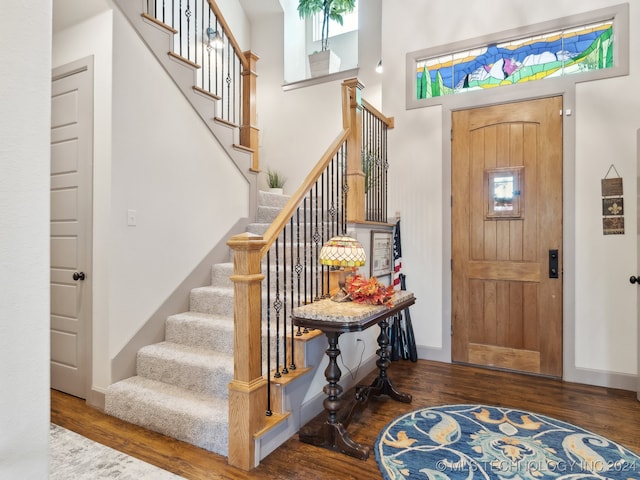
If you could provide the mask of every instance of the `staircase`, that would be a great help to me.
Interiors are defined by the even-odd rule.
[[[258,135],[255,104],[257,55],[241,51],[213,0],[205,0],[206,9],[193,2],[166,2],[178,5],[180,21],[174,23],[174,7],[169,18],[151,16],[151,10],[164,10],[164,3],[156,0],[113,0],[229,156],[249,185],[249,218],[257,219],[244,234],[234,235],[225,243],[233,252],[234,261],[211,266],[211,285],[190,290],[189,311],[165,319],[165,341],[138,349],[135,376],[109,386],[105,396],[105,412],[114,416],[227,457],[231,465],[249,471],[321,411],[325,396],[317,374],[327,345],[319,331],[295,335],[287,307],[321,298],[329,292],[330,271],[318,269],[318,248],[332,236],[346,230],[346,224],[385,220],[365,217],[365,196],[386,213],[386,179],[366,194],[362,166],[363,137],[367,139],[366,151],[380,154],[380,169],[386,172],[386,130],[393,127],[393,119],[385,117],[362,99],[360,82],[355,78],[342,82],[343,127],[291,198],[257,191],[258,155]],[[225,46],[221,54],[223,68],[215,70],[218,63],[204,58],[214,50],[198,46],[205,26],[197,21],[210,6],[215,17],[207,17],[213,35],[220,30]],[[212,66],[230,99],[220,91],[211,91],[199,73],[204,65]],[[265,337],[265,317],[275,316],[276,333],[267,344]],[[273,368],[265,366],[266,345],[279,357]],[[363,123],[363,111],[376,118]],[[233,80],[228,73],[237,70],[241,78]],[[292,271],[296,271],[298,286],[295,290]],[[274,352],[275,342],[285,353]],[[347,379],[344,388],[349,388],[354,384]],[[298,263],[292,263],[295,248]],[[302,292],[299,279],[305,279]],[[370,124],[371,132],[362,132]],[[238,68],[228,68],[232,61]]]
[[[211,285],[192,289],[190,296],[190,311],[167,317],[165,328],[165,341],[144,347],[137,352],[136,376],[112,384],[106,391],[105,412],[126,421],[189,443],[224,456],[228,454],[228,384],[233,378],[233,285],[229,278],[233,271],[233,262],[212,265]],[[248,226],[247,231],[256,234],[262,234],[290,197],[264,192],[258,192],[258,212],[256,222]]]

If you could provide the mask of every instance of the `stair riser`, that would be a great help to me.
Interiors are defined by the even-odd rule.
[[[211,285],[224,288],[233,288],[233,283],[230,279],[230,276],[234,274],[234,269],[233,262],[224,263],[213,265],[212,270],[211,281]]]
[[[222,303],[221,296],[216,292],[209,292],[203,291],[195,295],[192,293],[191,311],[216,315],[221,315],[225,314],[223,310],[227,308],[227,313],[232,319],[233,313],[233,298],[224,298],[224,303]],[[293,301],[294,308],[302,304],[311,302],[313,298],[307,297],[305,302],[305,296],[298,296],[297,291],[291,292],[289,283],[285,284],[288,290],[284,291],[281,285],[279,299],[282,304],[286,304],[287,315],[290,315],[291,306]],[[262,303],[262,309],[266,319],[267,306],[267,299],[272,306],[276,300],[275,282],[271,287],[271,293],[268,299],[265,290],[263,290]],[[284,316],[284,312],[285,306],[283,305],[281,311],[281,316]],[[272,307],[271,317],[275,319],[275,313]]]
[[[212,322],[207,326],[207,322],[183,321],[173,320],[169,318],[166,323],[165,332],[166,341],[188,346],[205,348],[223,353],[233,354],[233,321],[228,322],[231,324],[223,329]]]
[[[185,417],[177,412],[168,411],[159,412],[155,411],[153,418],[140,418],[133,413],[129,416],[113,415],[125,421],[176,439],[218,454],[224,456],[228,456],[228,424],[221,425],[212,421],[203,420],[196,417]],[[184,425],[193,425],[193,428],[186,429]]]
[[[109,386],[107,392],[105,406],[105,412],[123,420],[194,445],[224,456],[228,455],[228,417],[226,409],[221,410],[226,402],[216,401],[210,401],[205,398],[198,400],[189,399],[185,402],[177,397],[167,396],[161,389],[158,393],[148,388],[141,388],[128,380]]]
[[[140,376],[189,390],[197,393],[213,395],[223,398],[228,398],[228,391],[226,387],[233,377],[233,371],[227,371],[214,365],[209,366],[183,363],[180,358],[161,358],[153,356],[147,356],[142,349],[138,354],[137,361],[137,372]]]
[[[326,239],[340,234],[340,228],[335,223],[327,224],[302,224],[298,225],[294,223],[293,228],[287,223],[286,236],[286,242],[292,242],[292,230],[293,232],[293,243],[297,243],[312,242],[315,235]],[[247,232],[257,235],[263,236],[270,225],[266,223],[252,223],[247,226]],[[280,242],[285,241],[285,236],[282,232],[278,237]]]
[[[290,196],[277,194],[265,191],[258,191],[258,205],[263,206],[275,207],[282,208],[289,202]]]
[[[200,289],[193,289],[190,294],[190,310],[194,312],[226,316],[233,318],[234,301],[232,291],[226,294],[219,290],[212,290],[204,288]]]

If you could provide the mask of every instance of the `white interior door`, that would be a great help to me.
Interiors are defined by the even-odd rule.
[[[51,137],[51,215],[50,219],[51,277],[51,304],[50,311],[51,341],[51,387],[85,399],[90,385],[91,359],[91,248],[92,236],[93,94],[92,64],[90,58],[54,70],[52,84]]]

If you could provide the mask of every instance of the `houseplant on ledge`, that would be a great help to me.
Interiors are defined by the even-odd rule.
[[[323,19],[321,37],[321,51],[313,53],[309,55],[309,64],[312,77],[332,73],[339,70],[340,60],[335,53],[328,49],[329,28],[330,20],[336,21],[338,24],[343,25],[343,15],[352,12],[355,7],[355,0],[299,0],[297,9],[301,19],[302,18],[312,19],[316,14],[322,14]]]
[[[267,183],[271,193],[283,194],[283,188],[286,181],[286,177],[285,177],[280,173],[276,170],[268,169],[267,172]]]

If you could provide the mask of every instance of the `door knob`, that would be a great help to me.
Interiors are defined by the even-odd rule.
[[[85,276],[84,272],[74,272],[73,275],[73,280],[77,281],[80,280],[85,280]]]
[[[637,276],[631,276],[629,280],[631,284],[635,284],[636,283],[640,285],[640,276],[636,277]]]

